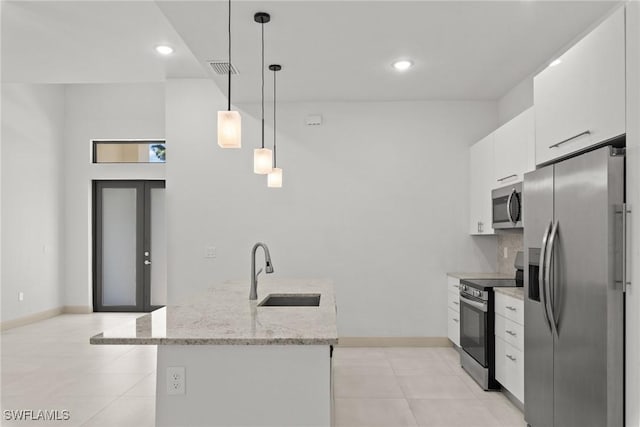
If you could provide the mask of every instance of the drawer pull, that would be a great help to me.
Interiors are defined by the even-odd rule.
[[[517,337],[517,333],[514,332],[510,330],[506,330],[506,333],[510,335],[515,337],[516,335]]]
[[[516,308],[512,306],[506,306],[507,309],[511,311],[515,311],[513,312],[517,311],[517,308]]]
[[[513,356],[509,354],[507,354],[506,357],[512,361],[516,362],[514,361],[518,360]]]
[[[455,322],[458,323],[459,321],[460,320],[453,318],[455,319],[451,319]]]
[[[455,301],[452,303],[455,305],[459,305],[459,302]]]

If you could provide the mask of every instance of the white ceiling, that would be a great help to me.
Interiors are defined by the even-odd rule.
[[[391,1],[245,1],[233,0],[233,63],[241,73],[233,79],[233,102],[254,102],[260,99],[260,25],[253,21],[253,14],[259,10],[272,14],[272,21],[265,25],[266,65],[279,62],[284,68],[278,75],[278,95],[280,100],[296,101],[317,100],[334,101],[432,99],[496,99],[534,71],[612,8],[615,2],[601,1]],[[227,2],[210,0],[184,1],[2,1],[2,81],[60,83],[161,81],[174,77],[211,77],[226,93],[226,76],[216,76],[207,69],[206,60],[227,58]],[[389,64],[398,57],[411,57],[417,64],[408,73],[398,75]],[[177,49],[172,57],[161,57],[152,50],[160,42],[167,42]],[[267,70],[267,93],[269,97],[272,74]]]
[[[2,1],[2,82],[53,83],[163,82],[167,77],[207,77],[206,73],[153,1]],[[175,53],[170,57],[163,57],[155,52],[154,47],[163,42],[175,47]]]

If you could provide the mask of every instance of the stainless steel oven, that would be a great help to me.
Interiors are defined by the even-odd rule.
[[[478,290],[471,288],[466,285],[462,285],[460,292],[460,342],[462,349],[472,357],[483,367],[488,368],[489,364],[488,346],[487,339],[489,333],[488,292]]]
[[[494,229],[515,228],[523,228],[522,215],[522,182],[493,190],[492,193],[492,224]]]

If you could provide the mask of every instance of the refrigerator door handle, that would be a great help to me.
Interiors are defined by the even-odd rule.
[[[631,283],[628,277],[627,269],[628,269],[627,263],[628,247],[629,243],[627,239],[628,231],[628,215],[631,211],[630,206],[624,202],[623,204],[616,206],[615,214],[621,214],[621,251],[620,255],[621,259],[621,280],[616,282],[621,282],[622,287],[622,291],[624,294]]]
[[[556,221],[549,236],[548,247],[545,254],[545,283],[547,295],[547,301],[553,334],[558,338],[557,319],[555,311],[554,313],[553,294],[551,288],[551,265],[554,248],[558,230],[559,222]]]
[[[552,222],[550,222],[548,226],[547,226],[543,235],[540,253],[538,279],[539,285],[541,289],[544,316],[550,331],[553,331],[551,324],[548,308],[547,297],[545,282],[545,267],[545,255],[548,242],[548,238],[552,227]]]

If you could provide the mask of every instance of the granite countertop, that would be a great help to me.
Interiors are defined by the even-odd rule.
[[[495,289],[494,287],[494,292],[499,293],[505,294],[505,295],[516,298],[520,300],[524,300],[524,288],[522,287],[496,287]]]
[[[485,273],[470,273],[450,272],[446,275],[456,278],[461,279],[513,279],[515,274],[508,275],[503,273],[499,273],[495,272],[491,273],[483,272]]]
[[[130,321],[120,327],[105,331],[92,337],[89,343],[99,344],[187,345],[326,345],[337,344],[336,307],[333,284],[330,280],[307,279],[264,279],[258,283],[258,300],[253,302],[248,299],[250,287],[248,281],[230,281],[210,287],[205,292],[177,305],[170,305]],[[257,306],[267,295],[281,293],[321,293],[320,307],[267,307]]]

